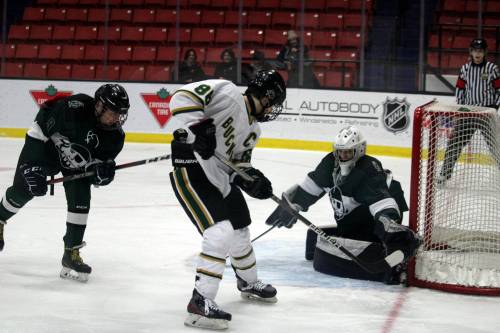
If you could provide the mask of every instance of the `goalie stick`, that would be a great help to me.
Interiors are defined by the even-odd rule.
[[[402,251],[398,250],[389,255],[382,260],[371,262],[366,262],[360,259],[343,246],[334,238],[328,235],[322,230],[289,206],[273,194],[271,197],[272,200],[284,208],[306,225],[319,236],[326,241],[337,248],[363,269],[369,273],[374,274],[388,271],[393,267],[404,261],[404,255]],[[215,152],[215,157],[247,181],[253,181],[254,179],[242,170],[237,167],[217,152]]]
[[[116,166],[115,169],[116,170],[133,167],[146,164],[157,162],[170,159],[172,155],[168,154],[167,155],[163,155],[147,159],[132,162],[121,164]],[[82,173],[49,180],[47,183],[49,185],[62,182],[66,182],[87,177],[94,175],[94,171],[90,171]]]

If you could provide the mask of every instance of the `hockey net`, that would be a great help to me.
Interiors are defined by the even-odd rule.
[[[453,105],[431,102],[416,109],[414,115],[412,158],[410,227],[423,237],[424,243],[409,266],[409,284],[412,285],[462,293],[496,295],[500,295],[500,121],[496,110],[490,108]],[[447,163],[454,152],[459,154],[455,164]]]

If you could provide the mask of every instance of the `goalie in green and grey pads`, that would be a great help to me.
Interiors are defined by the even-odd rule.
[[[342,129],[336,137],[332,152],[328,153],[300,185],[294,185],[282,195],[282,199],[297,211],[306,211],[327,192],[335,214],[336,226],[322,228],[324,232],[333,237],[348,250],[365,262],[374,262],[382,259],[393,252],[400,250],[404,253],[405,261],[386,273],[371,274],[366,272],[337,248],[318,237],[312,230],[308,230],[306,242],[306,259],[312,260],[316,270],[327,274],[344,277],[381,281],[391,284],[398,284],[404,275],[406,261],[414,255],[420,243],[420,238],[411,230],[401,224],[403,212],[408,210],[403,191],[399,182],[394,180],[390,171],[383,169],[381,162],[374,158],[365,154],[366,142],[359,130],[354,125]],[[291,228],[297,219],[280,205],[268,218],[266,224]]]
[[[129,98],[124,88],[117,84],[104,84],[95,93],[94,97],[83,94],[77,94],[67,97],[56,97],[44,103],[37,114],[33,125],[27,132],[24,145],[20,154],[14,177],[13,185],[7,189],[0,204],[0,251],[4,246],[3,232],[6,222],[33,198],[45,195],[48,189],[47,176],[55,175],[60,172],[65,176],[91,171],[95,172],[93,176],[64,183],[67,207],[66,232],[64,236],[64,251],[60,276],[86,282],[91,271],[91,267],[84,263],[78,251],[86,244],[83,240],[90,208],[91,194],[91,185],[106,186],[114,180],[115,166],[114,160],[123,148],[125,135],[122,128],[128,114]]]

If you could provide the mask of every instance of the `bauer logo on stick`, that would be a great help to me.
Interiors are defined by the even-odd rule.
[[[387,98],[383,105],[383,109],[382,122],[385,128],[389,131],[396,133],[406,130],[409,126],[410,122],[409,109],[410,111],[410,104],[406,101],[406,97],[401,100],[397,98],[391,99]]]

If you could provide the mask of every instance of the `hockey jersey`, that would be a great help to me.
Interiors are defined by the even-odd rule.
[[[41,106],[40,110],[37,114],[34,123],[27,134],[24,158],[26,162],[35,161],[45,161],[46,165],[53,167],[58,171],[60,170],[64,173],[79,171],[96,158],[102,161],[115,158],[123,148],[125,135],[122,129],[106,130],[99,128],[97,118],[95,114],[95,100],[90,96],[83,94],[77,94],[67,97],[50,100]]]
[[[372,220],[380,214],[385,213],[396,220],[400,219],[402,212],[408,210],[400,184],[392,178],[390,172],[383,169],[381,163],[377,159],[367,155],[362,156],[348,175],[342,178],[340,171],[332,152],[323,158],[314,171],[310,172],[300,187],[312,197],[318,199],[327,192],[335,215],[336,222],[348,222],[352,219],[361,219]]]
[[[227,159],[240,166],[245,167],[250,167],[251,154],[260,136],[261,131],[258,123],[246,107],[242,93],[232,82],[224,80],[206,80],[185,85],[174,93],[170,102],[170,106],[174,119],[180,123],[180,127],[185,128],[188,133],[187,143],[193,143],[195,136],[188,128],[204,119],[213,118],[216,129],[216,151]],[[227,166],[213,157],[207,160],[203,159],[196,153],[194,154],[210,182],[219,189],[225,198],[231,190],[230,179],[232,172]]]

